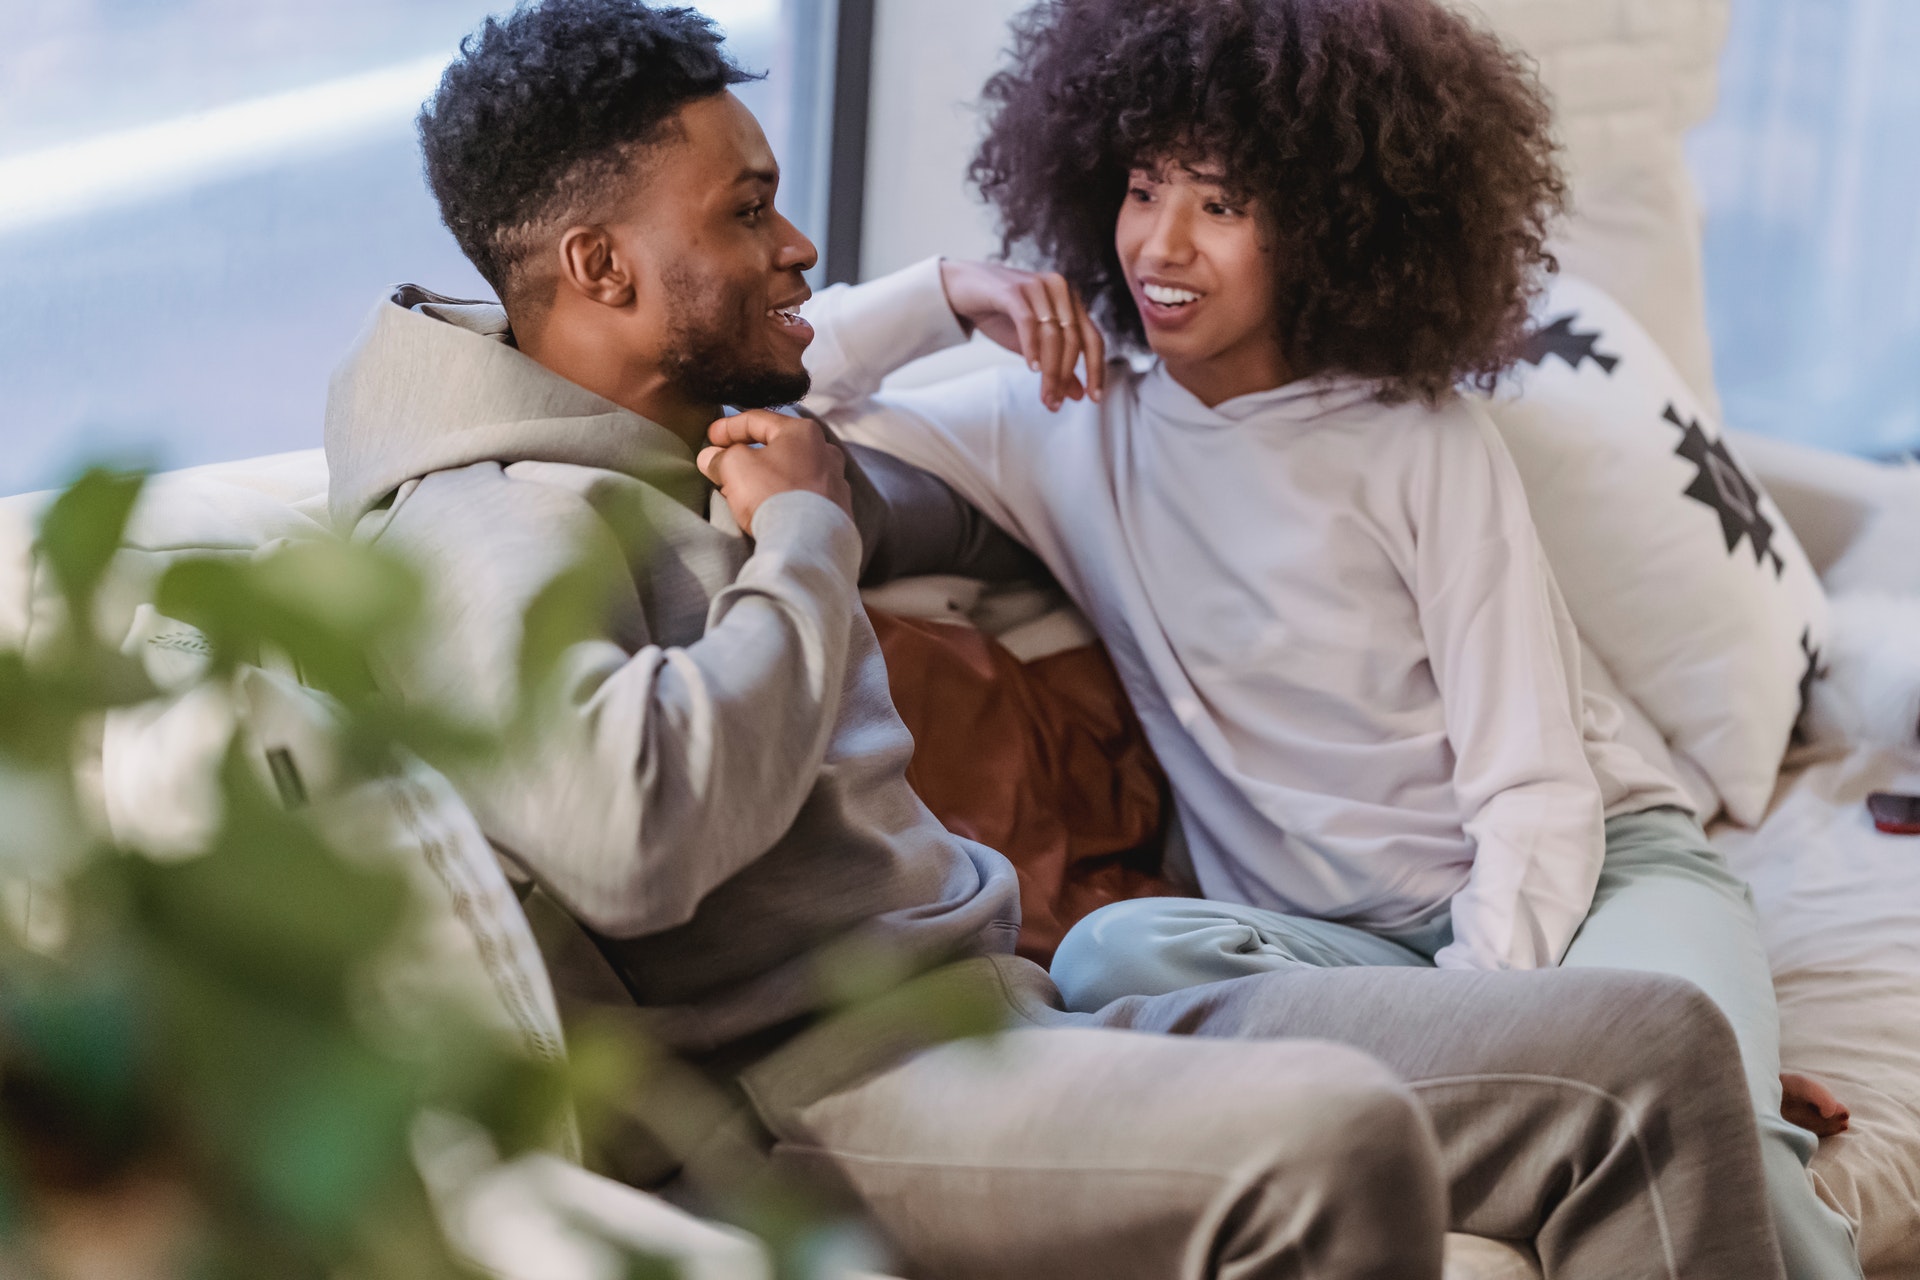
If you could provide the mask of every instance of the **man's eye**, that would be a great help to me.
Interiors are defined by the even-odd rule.
[[[750,223],[757,222],[767,207],[764,202],[757,202],[742,210],[739,216],[744,220]]]

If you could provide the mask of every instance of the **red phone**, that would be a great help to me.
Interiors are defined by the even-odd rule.
[[[1885,833],[1901,835],[1920,835],[1920,795],[1915,795],[1884,792],[1876,792],[1869,795],[1867,804],[1877,829]]]

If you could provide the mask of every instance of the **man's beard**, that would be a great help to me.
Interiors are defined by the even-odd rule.
[[[671,345],[663,369],[685,396],[696,402],[752,409],[789,404],[802,399],[810,390],[810,377],[804,369],[790,370],[754,358],[743,349],[751,342],[754,322],[764,319],[764,310],[728,299],[724,287],[703,282],[690,271],[676,270],[665,276]]]

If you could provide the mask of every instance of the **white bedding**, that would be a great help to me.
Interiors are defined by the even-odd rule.
[[[1874,831],[1864,800],[1874,790],[1920,790],[1920,754],[1860,750],[1800,765],[1785,773],[1771,812],[1760,829],[1716,828],[1714,840],[1753,887],[1782,1012],[1784,1068],[1827,1081],[1852,1111],[1852,1131],[1823,1141],[1812,1167],[1823,1195],[1855,1223],[1868,1280],[1893,1280],[1920,1275],[1920,837],[1887,836]]]

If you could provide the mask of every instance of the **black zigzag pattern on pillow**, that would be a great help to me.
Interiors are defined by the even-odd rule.
[[[1804,629],[1800,641],[1801,650],[1806,659],[1806,667],[1798,685],[1799,697],[1799,706],[1791,736],[1794,744],[1803,744],[1807,741],[1806,724],[1814,685],[1828,674],[1828,669],[1822,662],[1822,650],[1811,643],[1811,627]]]
[[[1543,328],[1537,329],[1528,336],[1520,352],[1520,360],[1538,368],[1550,357],[1557,356],[1577,373],[1583,361],[1591,361],[1610,377],[1620,362],[1619,357],[1602,353],[1596,349],[1603,336],[1600,332],[1576,333],[1573,328],[1579,313],[1573,312],[1559,317]]]
[[[1719,517],[1729,554],[1734,553],[1743,537],[1751,543],[1757,565],[1770,559],[1777,578],[1784,572],[1784,561],[1771,545],[1775,528],[1761,510],[1760,492],[1756,484],[1743,472],[1722,440],[1709,441],[1698,421],[1685,421],[1671,403],[1662,416],[1683,433],[1675,454],[1695,464],[1699,472],[1683,493],[1713,509]]]

